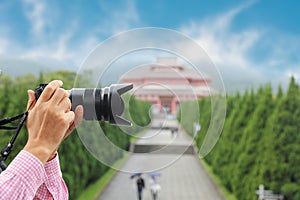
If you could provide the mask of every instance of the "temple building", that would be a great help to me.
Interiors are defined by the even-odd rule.
[[[121,77],[121,82],[126,83],[133,83],[134,87],[132,91],[133,94],[137,99],[149,101],[156,106],[158,112],[164,111],[172,114],[176,114],[179,108],[180,102],[188,100],[194,100],[209,96],[212,90],[209,85],[211,81],[210,77],[198,71],[191,67],[184,66],[179,64],[176,57],[160,57],[155,64],[152,64],[141,66],[127,73]]]

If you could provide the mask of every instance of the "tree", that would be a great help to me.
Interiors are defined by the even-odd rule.
[[[300,153],[299,143],[300,141],[299,133],[300,123],[300,117],[299,86],[295,82],[294,76],[292,77],[290,83],[287,94],[277,105],[274,114],[271,118],[268,124],[268,136],[271,140],[273,145],[269,147],[271,152],[275,155],[273,158],[273,164],[276,163],[276,165],[272,166],[268,166],[263,172],[263,177],[268,181],[267,185],[273,190],[284,193],[289,188],[292,183],[300,184],[300,175],[298,166],[300,165],[299,153]],[[300,195],[299,192],[294,195]]]
[[[261,167],[261,164],[265,158],[261,156],[263,151],[263,146],[269,141],[265,140],[262,140],[265,126],[266,126],[268,117],[273,111],[273,107],[272,90],[270,85],[268,85],[264,88],[260,88],[256,96],[258,100],[257,105],[243,132],[242,138],[240,142],[240,146],[241,148],[237,157],[237,162],[234,167],[235,172],[233,177],[234,181],[234,190],[237,195],[238,199],[252,199],[256,196],[253,192],[258,186],[262,181],[259,172]],[[256,177],[255,179],[252,177]]]

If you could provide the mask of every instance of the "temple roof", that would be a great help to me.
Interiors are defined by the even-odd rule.
[[[140,88],[139,87],[135,88],[132,92],[136,95],[157,95],[161,96],[166,95],[166,96],[171,95],[189,95],[204,96],[208,96],[212,94],[215,94],[216,92],[215,90],[208,86],[201,86],[195,87],[195,86],[179,85],[174,85],[172,84],[168,85],[164,84],[162,85],[147,85]]]
[[[172,59],[170,58],[158,58],[156,64],[144,65],[132,70],[121,77],[121,80],[125,81],[129,79],[130,80],[151,79],[159,79],[163,78],[170,79],[185,79],[200,80],[204,80],[208,81],[212,79],[206,74],[202,73],[195,69],[194,68],[180,65]]]

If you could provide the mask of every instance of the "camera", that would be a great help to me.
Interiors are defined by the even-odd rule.
[[[69,97],[71,101],[72,107],[73,112],[78,105],[82,105],[84,110],[83,118],[86,120],[95,120],[108,122],[112,124],[132,126],[131,122],[121,118],[121,116],[124,110],[124,101],[120,96],[133,88],[133,84],[113,84],[108,87],[100,88],[74,88],[70,90],[66,90],[69,92]],[[35,94],[36,100],[38,99],[47,85],[48,84],[40,84],[35,90]]]

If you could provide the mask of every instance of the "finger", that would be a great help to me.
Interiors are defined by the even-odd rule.
[[[35,104],[36,102],[35,95],[34,91],[30,90],[27,91],[28,95],[28,99],[27,106],[26,110],[28,110],[32,108]]]
[[[69,124],[69,127],[73,122],[74,124],[75,114],[73,111],[68,111],[70,112],[65,113],[65,119],[67,124]]]
[[[70,134],[74,128],[72,127],[74,127],[75,113],[73,111],[69,111],[71,112],[68,112],[66,117],[69,118],[66,120],[69,120],[69,124],[70,124],[68,129],[65,134],[63,138],[64,140],[69,134],[70,136]]]
[[[51,102],[57,105],[59,105],[66,97],[67,99],[69,95],[68,92],[61,88],[57,88],[52,97],[51,98]]]
[[[59,104],[59,108],[64,111],[67,112],[69,112],[71,109],[71,102],[70,98],[66,97],[64,98],[63,98]]]
[[[42,93],[39,99],[39,101],[41,101],[45,102],[49,101],[52,96],[54,95],[55,91],[63,85],[63,82],[59,80],[53,80],[55,81],[51,81],[46,87]]]
[[[81,122],[83,118],[83,111],[84,113],[83,108],[83,107],[84,106],[80,105],[76,107],[75,112],[75,116],[74,123],[75,127],[74,128],[78,127],[78,126]]]
[[[83,107],[84,106],[80,105],[76,107],[75,112],[75,117],[74,121],[70,126],[67,132],[65,137],[66,137],[77,127],[78,127],[83,118]]]

